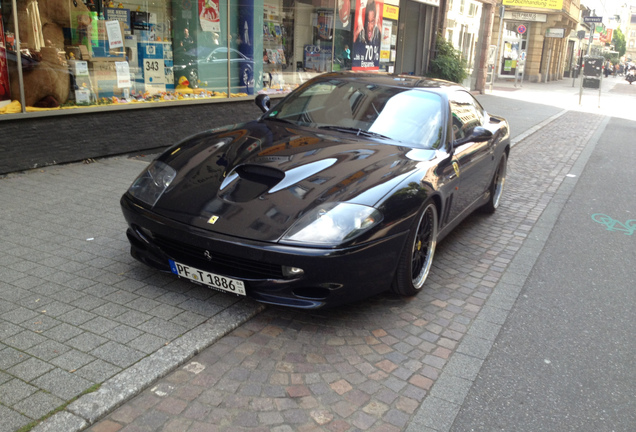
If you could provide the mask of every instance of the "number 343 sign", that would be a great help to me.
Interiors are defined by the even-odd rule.
[[[143,59],[143,66],[144,82],[147,84],[166,84],[165,73],[165,67],[163,59]]]

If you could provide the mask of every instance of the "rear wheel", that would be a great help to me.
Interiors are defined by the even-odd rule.
[[[481,209],[487,213],[494,213],[498,207],[500,202],[500,199],[503,194],[507,169],[507,155],[504,153],[501,158],[490,187],[490,195],[489,200]]]
[[[432,263],[437,241],[438,227],[438,215],[436,207],[434,203],[430,202],[425,205],[424,209],[420,214],[416,228],[411,232],[406,246],[403,250],[392,286],[392,290],[400,295],[407,296],[412,296],[418,293],[424,285],[429,273]]]

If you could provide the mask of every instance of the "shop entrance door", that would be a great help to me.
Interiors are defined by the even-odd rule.
[[[525,60],[527,49],[527,36],[529,32],[529,23],[525,22],[511,21],[504,21],[504,31],[503,33],[501,55],[498,71],[498,77],[503,78],[514,78],[517,71],[518,62]]]
[[[425,75],[427,71],[429,55],[429,49],[432,38],[433,20],[434,15],[432,6],[421,3],[415,1],[407,0],[400,11],[399,20],[398,43],[396,57],[395,72],[399,73],[419,75]]]

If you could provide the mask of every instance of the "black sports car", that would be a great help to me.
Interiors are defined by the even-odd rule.
[[[509,125],[503,118],[489,115],[467,90],[453,83],[420,77],[352,72],[323,74],[307,82],[269,109],[269,97],[260,94],[255,101],[265,112],[257,121],[201,132],[171,147],[148,166],[121,199],[133,257],[151,266],[221,291],[250,296],[261,302],[300,308],[317,308],[345,303],[391,289],[408,297],[422,290],[430,269],[437,242],[476,208],[494,213],[502,197],[509,147]]]

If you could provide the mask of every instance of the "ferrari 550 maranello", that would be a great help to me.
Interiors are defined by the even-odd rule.
[[[253,122],[209,130],[193,135],[169,148],[144,170],[121,199],[132,256],[145,264],[217,290],[253,298],[264,303],[311,309],[351,302],[391,289],[403,296],[413,296],[423,288],[430,271],[437,243],[475,209],[495,212],[503,192],[510,142],[507,120],[487,113],[475,98],[460,85],[422,77],[354,73],[327,73],[308,81],[271,108],[268,96],[259,95],[255,101],[265,113]]]

